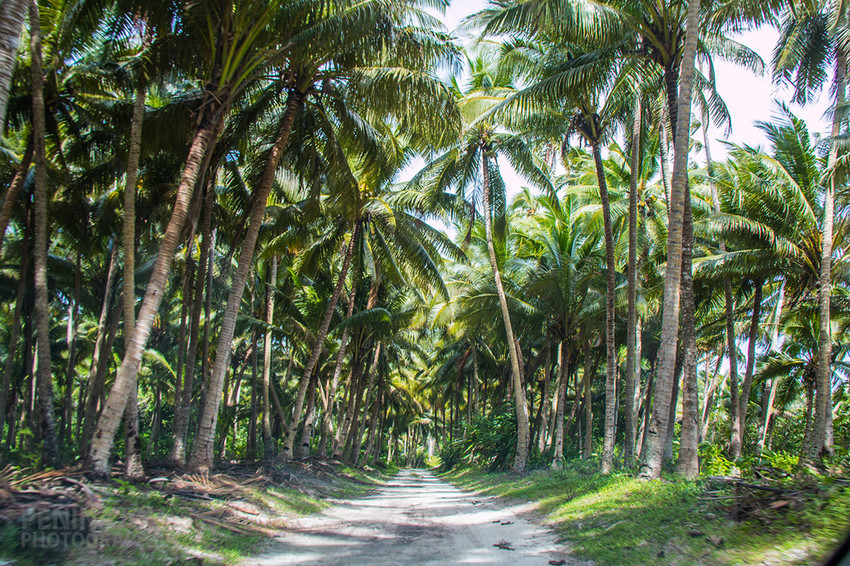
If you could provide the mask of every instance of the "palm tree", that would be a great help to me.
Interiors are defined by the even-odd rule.
[[[276,43],[269,36],[272,18],[280,15],[274,2],[261,5],[250,0],[224,2],[222,7],[211,0],[188,4],[180,16],[185,23],[181,37],[183,48],[195,52],[197,45],[203,45],[200,74],[209,77],[196,118],[196,124],[182,177],[178,187],[175,204],[162,241],[144,299],[139,309],[132,337],[97,425],[89,456],[93,473],[106,476],[109,469],[109,453],[135,379],[148,338],[165,289],[173,257],[187,216],[197,180],[201,173],[204,158],[219,132],[223,121],[234,101],[251,84],[251,79],[282,56],[284,48],[268,48]],[[173,40],[170,36],[160,41]]]
[[[830,152],[826,169],[833,172],[838,159],[839,147],[836,141],[842,129],[846,91],[848,56],[843,28],[848,24],[845,3],[820,2],[790,2],[782,21],[779,41],[774,52],[774,78],[794,84],[796,101],[805,102],[821,88],[827,76],[827,65],[833,64],[833,85],[834,99],[830,137]],[[815,413],[814,440],[810,446],[809,459],[834,452],[827,433],[832,412],[830,384],[831,378],[831,334],[830,325],[831,275],[833,250],[835,174],[831,173],[824,180],[825,186],[822,229],[823,235],[819,282],[819,340]]]
[[[463,133],[452,149],[436,158],[411,181],[416,185],[430,185],[429,191],[440,193],[454,186],[461,195],[474,182],[479,183],[481,206],[488,256],[505,331],[511,364],[512,383],[517,421],[517,443],[514,466],[517,471],[524,471],[528,455],[529,416],[517,345],[494,243],[494,215],[501,232],[505,229],[504,206],[504,183],[499,172],[498,155],[502,155],[532,182],[551,191],[551,184],[544,171],[545,165],[535,160],[529,147],[518,136],[499,132],[495,123],[487,115],[489,110],[504,99],[512,90],[508,79],[491,73],[484,67],[482,59],[469,62],[476,72],[473,76],[470,91],[459,100],[465,122]],[[504,233],[499,233],[498,238],[504,242]]]

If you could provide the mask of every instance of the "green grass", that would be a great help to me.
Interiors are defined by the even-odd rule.
[[[286,526],[289,519],[322,511],[331,505],[330,499],[359,497],[380,485],[396,470],[366,471],[338,466],[331,474],[303,475],[293,481],[294,488],[269,482],[237,486],[231,495],[204,501],[172,496],[143,484],[117,482],[110,486],[94,486],[102,504],[86,510],[86,515],[91,518],[96,544],[75,546],[50,558],[38,552],[18,548],[19,533],[11,526],[0,531],[0,564],[6,558],[19,565],[56,564],[104,565],[111,564],[146,566],[164,564],[193,564],[191,557],[202,557],[204,564],[235,565],[248,557],[260,553],[271,539],[269,534]],[[231,498],[247,502],[259,509],[269,521],[256,524],[267,532],[236,532],[197,518],[202,513],[218,518],[224,511],[233,511],[226,504]]]
[[[821,563],[838,545],[850,528],[850,489],[840,483],[822,486],[819,494],[798,498],[781,508],[761,510],[756,518],[741,523],[732,519],[733,489],[727,488],[708,496],[708,483],[670,478],[660,481],[641,481],[627,474],[604,476],[585,470],[570,468],[562,471],[540,471],[521,477],[514,474],[490,473],[469,469],[450,472],[443,477],[462,487],[517,500],[536,502],[537,509],[568,543],[576,556],[592,560],[599,566],[654,565],[679,565],[696,564],[726,566],[751,564],[806,565]],[[719,486],[712,484],[711,491],[717,492]]]

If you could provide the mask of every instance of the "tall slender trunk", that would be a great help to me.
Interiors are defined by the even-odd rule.
[[[751,322],[749,331],[748,354],[747,363],[740,398],[739,414],[742,443],[743,443],[746,426],[746,420],[748,412],[748,406],[755,366],[756,356],[756,344],[758,337],[763,296],[763,283],[760,279],[755,282],[755,288],[753,300],[753,308]],[[732,455],[734,460],[740,457],[740,453]]]
[[[57,466],[59,458],[53,406],[53,388],[51,363],[49,303],[47,274],[48,234],[48,187],[45,139],[45,122],[44,83],[42,67],[42,50],[38,0],[31,0],[30,9],[31,62],[31,74],[35,176],[34,201],[34,248],[33,252],[35,291],[35,321],[37,340],[37,383],[40,412],[40,430],[42,435],[44,462],[47,466]]]
[[[256,444],[257,438],[257,426],[260,397],[264,393],[257,390],[258,362],[257,350],[258,346],[258,340],[257,333],[256,331],[252,333],[251,369],[252,367],[251,380],[251,385],[252,391],[247,443],[246,450],[250,459],[256,457],[257,448]]]
[[[58,437],[61,444],[66,447],[71,447],[72,443],[73,397],[73,390],[76,374],[77,352],[77,339],[78,315],[81,293],[81,286],[82,280],[81,269],[82,253],[78,250],[75,265],[74,290],[68,307],[66,339],[68,353],[66,362],[64,396],[62,406],[62,419],[60,425]]]
[[[692,266],[694,235],[693,230],[693,220],[689,186],[686,182],[685,213],[683,235],[683,251],[681,283],[682,339],[682,362],[683,366],[681,391],[682,395],[682,425],[680,431],[680,445],[676,471],[680,475],[693,479],[699,475],[699,416],[697,382],[696,351],[695,306],[693,284]],[[672,420],[669,429],[673,428]],[[675,414],[671,419],[675,420]]]
[[[760,432],[758,446],[758,453],[761,454],[764,449],[771,421],[776,393],[780,381],[779,377],[774,377],[770,381],[767,387],[769,391],[763,405],[762,426]],[[771,342],[771,351],[779,351],[781,346],[779,329],[784,301],[786,281],[783,281],[780,289],[774,316],[773,327]]]
[[[267,328],[264,339],[262,386],[263,396],[263,412],[262,429],[264,448],[264,459],[269,462],[274,456],[274,444],[272,438],[269,391],[272,357],[272,334],[269,329],[274,319],[274,290],[276,283],[278,264],[278,258],[275,254],[269,262],[268,269],[266,296],[266,320]]]
[[[169,458],[179,464],[185,463],[186,443],[193,390],[197,355],[199,347],[200,321],[201,312],[204,306],[204,289],[207,282],[208,260],[212,254],[212,210],[214,193],[215,173],[208,178],[201,222],[202,238],[192,294],[192,310],[189,323],[189,345],[185,360],[185,370],[179,398],[175,398],[175,405],[173,427],[173,442]],[[209,317],[204,324],[209,327]]]
[[[635,445],[638,382],[640,360],[636,358],[637,324],[637,242],[638,192],[640,184],[640,157],[641,105],[640,94],[636,95],[631,142],[629,213],[628,287],[627,340],[625,383],[625,438],[623,450],[624,463],[629,466],[633,463],[635,456]]]
[[[362,405],[363,413],[361,418],[359,409],[355,411],[355,419],[357,422],[357,430],[354,436],[349,438],[351,445],[345,459],[355,465],[359,460],[361,447],[370,405],[370,400],[374,396],[376,383],[380,370],[379,364],[382,347],[381,342],[378,342],[375,347],[374,356],[368,374],[368,382],[362,395],[363,401]]]
[[[2,439],[3,432],[6,421],[7,404],[11,386],[11,380],[20,332],[21,318],[28,281],[29,252],[28,254],[30,229],[27,225],[24,234],[15,304],[13,312],[12,323],[10,330],[10,337],[4,369],[2,385],[0,389],[0,439]]]
[[[264,216],[267,202],[273,186],[278,163],[288,141],[296,115],[301,106],[303,95],[296,89],[291,89],[287,101],[286,108],[276,140],[268,157],[254,196],[249,223],[238,262],[236,275],[233,282],[224,313],[211,377],[205,400],[198,421],[196,440],[188,466],[195,471],[207,471],[213,466],[213,448],[218,412],[225,375],[230,364],[231,350],[236,321],[244,289],[253,260],[255,247]]]
[[[523,472],[525,468],[528,456],[528,443],[529,419],[525,391],[522,381],[522,373],[505,292],[503,286],[494,247],[491,222],[490,197],[489,161],[488,154],[489,148],[482,144],[481,150],[482,172],[482,213],[484,221],[488,253],[500,305],[511,360],[512,380],[517,421],[517,438],[516,453],[513,466],[516,471]]]
[[[592,450],[593,439],[592,430],[592,382],[597,370],[599,356],[594,356],[594,361],[586,364],[583,379],[585,418],[584,441],[582,448],[582,457],[586,459],[590,457]]]
[[[18,49],[20,45],[20,36],[27,13],[28,3],[24,0],[4,0],[0,5],[0,133],[5,129],[5,122],[8,101]]]
[[[816,394],[814,408],[813,440],[810,444],[807,456],[812,459],[824,455],[834,454],[828,432],[832,412],[831,393],[832,360],[831,323],[831,277],[832,265],[835,183],[835,175],[829,175],[825,186],[822,231],[822,250],[819,280],[819,328]],[[830,142],[831,146],[828,161],[827,170],[832,172],[837,161],[839,148],[837,138],[840,133],[845,99],[847,62],[846,55],[842,46],[836,45],[835,81],[835,102]]]
[[[317,394],[320,377],[319,373],[314,371],[309,385],[306,399],[307,403],[305,412],[304,423],[298,445],[295,451],[295,457],[299,459],[307,458],[310,454],[310,450],[313,433],[313,423],[315,419],[315,411]]]
[[[343,290],[346,277],[356,248],[356,244],[361,227],[360,222],[356,222],[352,234],[334,290],[326,309],[309,358],[299,383],[291,422],[288,427],[281,458],[290,459],[294,453],[295,438],[303,409],[306,394],[313,371],[323,348],[329,327],[337,304]]]
[[[347,391],[348,399],[346,405],[346,412],[338,428],[334,443],[332,458],[336,460],[341,460],[343,455],[349,432],[351,428],[354,416],[355,407],[360,385],[363,361],[362,356],[358,354],[354,354],[352,359],[350,376]]]
[[[739,396],[739,379],[738,375],[737,342],[734,324],[734,301],[732,291],[731,281],[728,276],[723,276],[723,282],[727,353],[729,359],[731,386],[731,416],[730,439],[730,453],[740,455],[741,445],[741,424],[739,414],[740,403]],[[721,207],[719,195],[714,177],[714,163],[712,159],[709,138],[707,129],[708,119],[707,109],[703,107],[704,145],[706,153],[706,164],[709,175],[709,183],[712,196],[713,210],[715,215],[721,214]],[[725,242],[721,237],[719,247],[721,253],[725,254],[727,250]]]
[[[317,452],[320,457],[327,457],[327,446],[330,439],[334,434],[332,416],[335,396],[338,388],[344,360],[346,354],[349,337],[349,327],[346,326],[343,330],[333,375],[327,393],[327,406],[324,412],[322,422],[322,435]],[[346,309],[346,320],[352,317],[356,295],[357,279],[357,273],[355,272]]]
[[[145,108],[146,88],[141,83],[136,90],[131,123],[130,141],[124,191],[124,207],[122,241],[124,254],[123,279],[124,302],[124,335],[125,343],[129,343],[132,338],[135,325],[135,195],[141,144],[142,126]],[[137,375],[130,375],[128,403],[125,412],[125,452],[124,475],[131,478],[140,478],[144,476],[139,435]]]
[[[537,431],[537,443],[538,453],[542,453],[545,449],[547,426],[547,419],[550,408],[551,368],[552,363],[551,358],[551,344],[547,344],[545,353],[543,389],[541,393],[541,402],[539,407],[536,427]],[[470,414],[471,412],[471,404],[468,400],[468,414],[467,421],[471,422]],[[471,380],[469,397],[471,398]]]
[[[669,412],[674,376],[679,325],[684,213],[687,177],[689,131],[691,112],[691,95],[693,86],[694,68],[698,31],[700,0],[688,0],[687,23],[681,70],[681,85],[679,90],[676,123],[673,176],[671,191],[671,202],[668,226],[667,261],[663,299],[663,313],[659,351],[659,365],[650,427],[648,431],[647,448],[642,465],[641,475],[650,478],[659,478],[661,474],[664,448],[664,437],[668,426]]]
[[[615,392],[616,386],[616,378],[615,373],[617,358],[614,330],[615,316],[615,270],[613,232],[607,183],[599,145],[595,143],[592,148],[600,194],[600,198],[602,206],[606,255],[606,324],[605,329],[606,351],[606,385],[605,424],[602,459],[600,473],[609,474],[613,468],[613,457],[615,434],[614,422],[617,401]]]
[[[560,377],[556,403],[557,407],[555,418],[554,443],[554,450],[552,467],[559,470],[563,465],[563,450],[565,431],[565,424],[564,419],[565,415],[566,393],[569,379],[568,349],[565,341],[561,341],[559,367]]]
[[[129,396],[134,377],[138,372],[144,350],[165,291],[172,262],[189,209],[192,196],[205,154],[216,136],[225,108],[215,101],[210,104],[195,133],[177,193],[174,207],[161,243],[150,281],[147,286],[145,296],[139,309],[133,336],[127,348],[92,440],[89,457],[94,475],[106,476],[109,472],[109,457],[115,436]]]

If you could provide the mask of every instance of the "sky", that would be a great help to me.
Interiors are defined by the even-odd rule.
[[[826,89],[816,101],[804,107],[790,103],[789,88],[773,85],[769,70],[772,50],[779,35],[773,28],[764,28],[744,33],[734,38],[757,52],[765,62],[766,72],[761,78],[747,70],[730,63],[720,61],[715,64],[716,87],[729,108],[732,121],[732,131],[727,139],[725,132],[711,127],[709,131],[712,142],[712,154],[715,159],[722,159],[726,153],[725,146],[720,140],[741,144],[767,146],[766,138],[756,126],[757,121],[770,121],[777,111],[777,100],[787,103],[794,113],[806,121],[811,132],[828,133],[828,120],[825,114],[829,105],[829,93]],[[445,13],[431,12],[441,20],[449,31],[454,31],[465,17],[486,7],[486,0],[454,0]],[[510,194],[515,194],[526,183],[512,171],[503,171]],[[423,163],[418,160],[401,175],[402,179],[409,178]],[[691,160],[703,161],[704,156],[700,153],[692,153]]]

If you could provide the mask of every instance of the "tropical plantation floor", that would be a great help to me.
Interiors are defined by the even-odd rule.
[[[25,474],[6,468],[0,482],[0,514],[6,519],[0,533],[0,564],[328,564],[457,564],[676,565],[803,565],[824,563],[850,529],[850,488],[845,478],[814,477],[738,482],[729,478],[641,481],[626,472],[607,476],[596,474],[592,461],[568,464],[564,471],[541,470],[521,475],[466,468],[439,475],[433,470],[358,470],[314,459],[266,469],[253,464],[228,464],[209,476],[180,474],[166,468],[156,469],[146,482],[90,482],[76,469]],[[55,533],[65,527],[81,530],[86,543],[37,549],[22,543],[26,535]],[[89,519],[60,524],[69,514]]]

